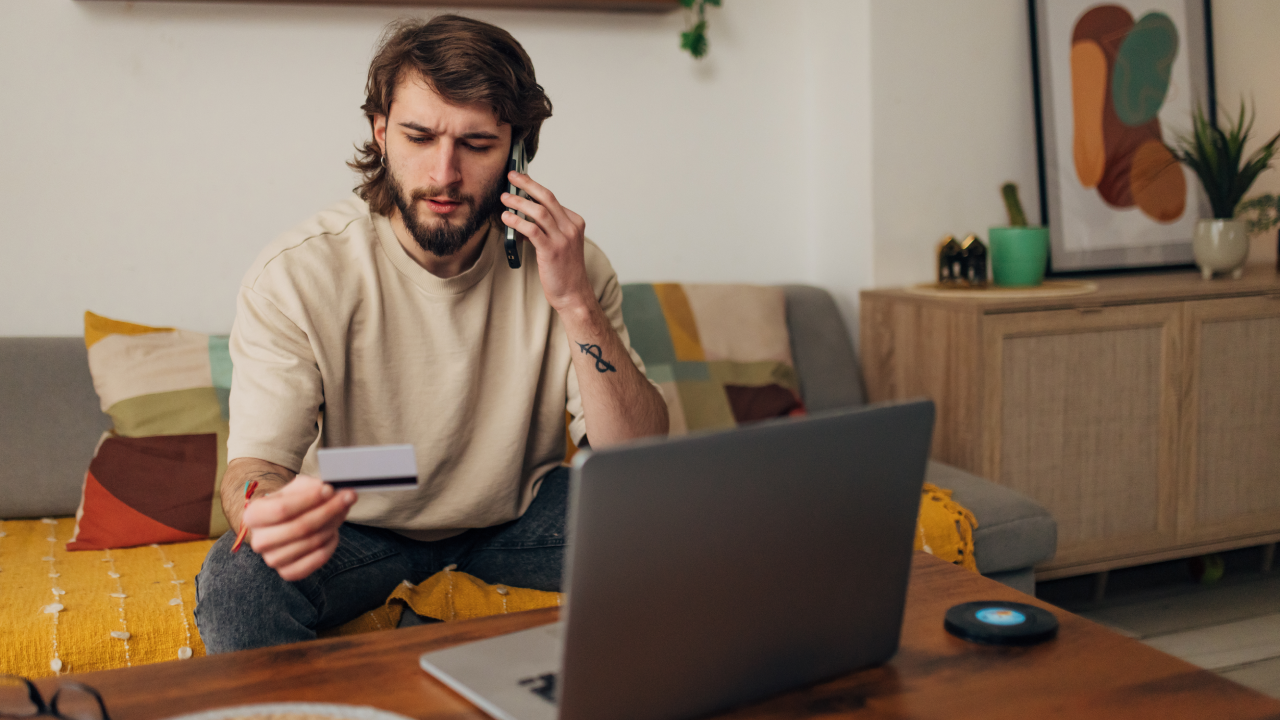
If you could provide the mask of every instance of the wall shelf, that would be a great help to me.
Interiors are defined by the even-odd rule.
[[[238,3],[253,4],[327,5],[370,6],[405,6],[449,8],[474,7],[513,9],[536,9],[581,10],[660,13],[678,9],[680,0],[453,0],[449,2],[425,2],[421,0],[230,0]],[[215,1],[224,2],[228,0],[164,0],[168,2],[206,2]]]

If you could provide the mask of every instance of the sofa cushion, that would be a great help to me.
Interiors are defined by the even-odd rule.
[[[861,373],[848,332],[841,315],[830,294],[820,288],[804,285],[788,285],[783,288],[785,293],[787,322],[790,332],[792,356],[800,381],[801,395],[807,409],[814,412],[862,405],[865,401],[861,385]]]
[[[108,418],[99,411],[82,339],[70,337],[30,338],[0,338],[0,438],[0,515],[2,519],[74,514],[78,503],[85,472],[99,437],[110,425]]]
[[[71,672],[81,673],[206,654],[194,620],[195,596],[194,579],[213,540],[116,550],[69,552],[63,548],[73,531],[73,518],[50,518],[42,520],[0,520],[0,556],[3,560],[3,599],[0,603],[0,673],[36,678]]]
[[[1028,568],[1051,559],[1056,549],[1056,523],[1046,509],[1020,493],[954,467],[930,460],[926,472],[926,481],[953,490],[952,498],[974,513],[979,526],[974,532],[974,549],[979,571],[984,575]]]
[[[152,543],[181,541],[221,535],[228,527],[219,500],[218,487],[225,464],[231,363],[225,336],[210,336],[187,331],[131,324],[86,313],[85,337],[91,374],[103,409],[113,420],[112,430],[103,438],[85,475],[75,537],[67,549],[76,550],[128,547]]]

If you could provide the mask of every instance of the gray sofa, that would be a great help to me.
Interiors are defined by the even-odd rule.
[[[953,499],[972,511],[979,524],[974,534],[976,560],[980,573],[1028,594],[1034,594],[1034,566],[1052,558],[1056,550],[1057,524],[1047,510],[1026,496],[950,465],[930,460],[925,480],[953,492]],[[850,337],[832,298],[826,291],[812,286],[786,285],[788,327],[791,334],[793,358],[800,380],[803,401],[810,412],[865,404],[860,367]]]
[[[98,439],[110,422],[101,412],[89,373],[83,340],[78,337],[0,337],[0,519],[71,515],[77,510],[82,480]],[[953,498],[973,512],[980,523],[975,535],[975,552],[981,573],[1028,593],[1034,593],[1033,566],[1052,557],[1056,547],[1056,523],[1046,510],[1023,495],[947,465],[930,462],[927,480],[955,492]],[[864,404],[859,367],[848,333],[832,299],[825,291],[809,286],[786,286],[794,358],[806,406],[814,411]]]

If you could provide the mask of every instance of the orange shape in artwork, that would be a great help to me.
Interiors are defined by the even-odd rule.
[[[184,532],[165,525],[139,512],[118,499],[102,486],[90,471],[86,476],[81,511],[78,518],[75,540],[67,544],[67,550],[91,550],[127,547],[156,543],[163,543],[205,539],[205,536]]]
[[[1158,222],[1172,222],[1181,217],[1185,208],[1186,184],[1182,168],[1163,143],[1157,140],[1148,140],[1139,146],[1134,153],[1130,173],[1130,179],[1132,194],[1137,205],[1143,212]]]
[[[1106,151],[1103,133],[1103,118],[1107,95],[1108,64],[1105,53],[1095,41],[1088,40],[1074,43],[1071,50],[1071,68],[1074,128],[1074,160],[1078,179],[1084,188],[1094,188],[1102,178],[1106,167]]]

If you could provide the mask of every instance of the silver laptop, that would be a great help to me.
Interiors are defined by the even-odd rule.
[[[734,431],[663,441],[648,441],[576,456],[572,473],[565,580],[567,604],[558,623],[422,654],[420,666],[492,716],[504,720],[648,720],[697,717],[887,661],[897,649],[918,509],[934,419],[932,402],[916,401],[751,425]]]

